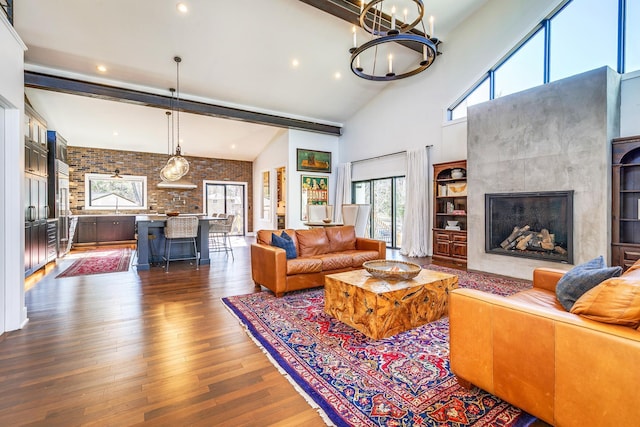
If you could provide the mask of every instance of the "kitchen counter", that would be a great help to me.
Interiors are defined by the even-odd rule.
[[[167,215],[136,215],[138,258],[137,270],[148,270],[153,262],[162,262],[162,258],[164,254],[164,228],[166,224]],[[209,221],[216,219],[205,215],[191,214],[182,214],[179,216],[197,216],[199,220],[198,234],[196,240],[196,245],[200,255],[200,265],[206,265],[210,264],[209,251]],[[172,248],[172,257],[174,252]]]

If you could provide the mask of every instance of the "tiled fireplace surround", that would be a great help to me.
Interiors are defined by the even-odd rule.
[[[609,256],[611,202],[610,193],[611,139],[619,135],[620,80],[618,74],[605,67],[468,108],[467,124],[468,179],[468,269],[522,278],[531,280],[534,267],[547,267],[567,269],[572,265],[485,253],[485,194],[574,190],[574,264],[579,264],[599,255]]]

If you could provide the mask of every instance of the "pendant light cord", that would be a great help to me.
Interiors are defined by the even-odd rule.
[[[176,128],[177,143],[177,147],[180,148],[180,121],[179,108],[180,96],[180,87],[179,66],[182,58],[176,56],[174,59],[176,63],[176,122],[177,130]]]

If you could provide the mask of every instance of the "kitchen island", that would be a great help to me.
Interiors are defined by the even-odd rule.
[[[167,219],[167,215],[136,215],[137,239],[138,261],[137,266],[138,270],[149,270],[151,263],[158,262],[163,262],[164,250],[165,243],[164,230]],[[204,215],[194,215],[184,214],[183,216],[197,216],[199,219],[198,236],[197,234],[196,244],[200,257],[200,265],[206,265],[210,264],[209,251],[209,221],[215,219]],[[172,247],[172,258],[175,250]],[[190,249],[185,247],[185,253]],[[176,256],[181,255],[176,251]]]

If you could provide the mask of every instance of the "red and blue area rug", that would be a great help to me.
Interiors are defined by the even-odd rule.
[[[324,293],[322,287],[310,290],[298,291],[277,299],[269,292],[223,298],[223,302],[240,320],[256,343],[263,348],[274,363],[321,414],[327,423],[341,426],[526,426],[535,421],[534,417],[488,393],[476,388],[467,390],[459,386],[449,367],[448,317],[386,339],[374,340],[324,313]],[[528,282],[460,271],[438,266],[427,266],[432,269],[459,275],[459,287],[468,287],[503,295],[508,295],[531,286]]]
[[[118,249],[98,251],[92,251],[87,254],[80,254],[78,259],[74,261],[72,265],[67,268],[55,278],[60,278],[89,275],[110,273],[128,271],[131,261],[131,250],[128,248],[118,248]],[[66,257],[70,258],[75,255]]]

